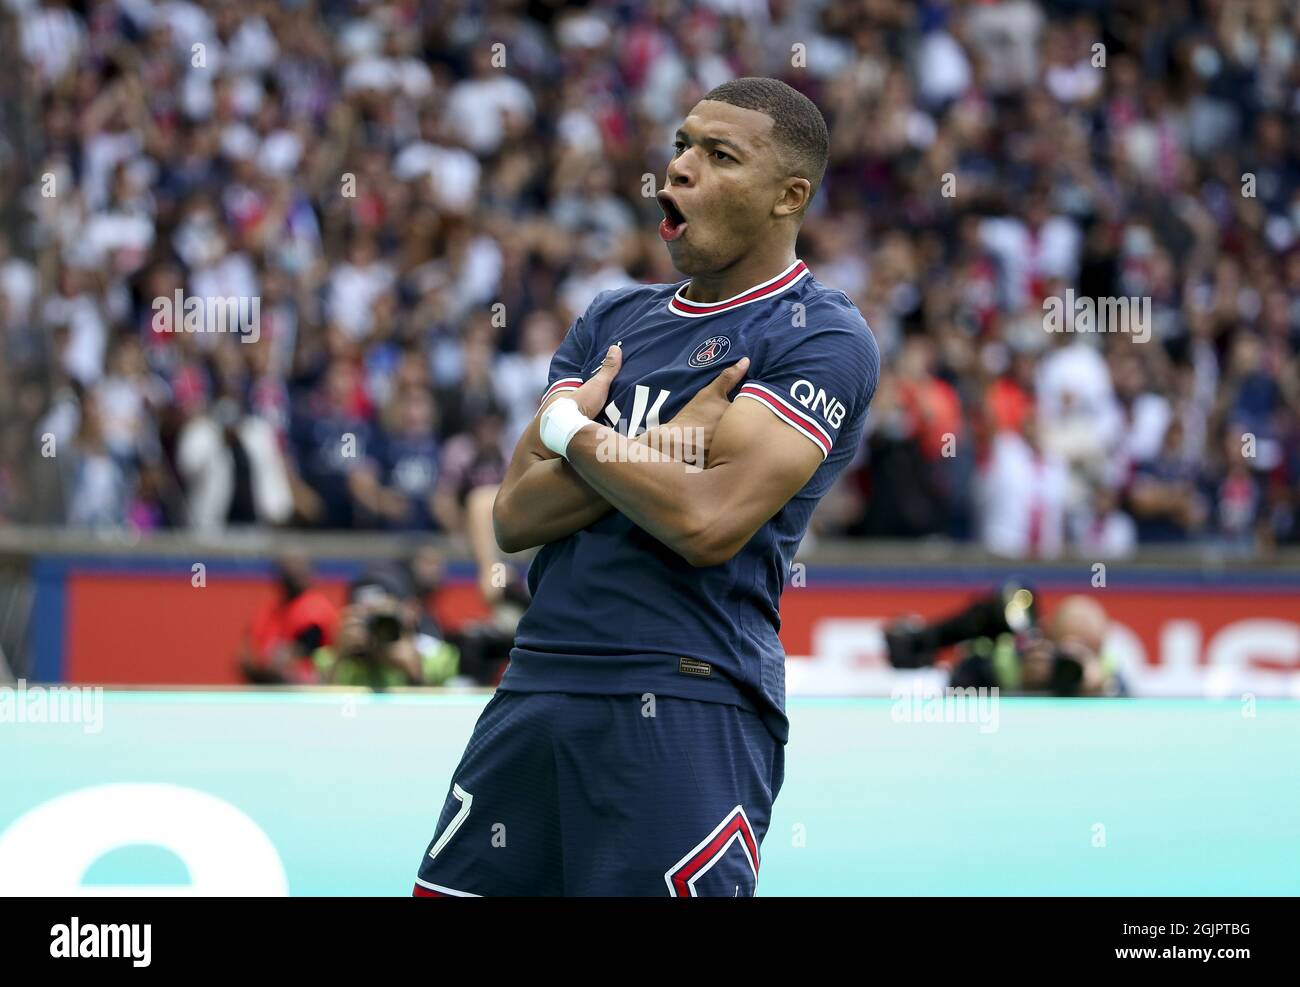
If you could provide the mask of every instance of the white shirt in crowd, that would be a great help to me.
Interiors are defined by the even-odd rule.
[[[68,341],[63,353],[62,367],[69,375],[85,384],[91,384],[97,381],[103,373],[107,341],[107,328],[98,305],[90,294],[82,294],[71,298],[61,294],[54,295],[45,302],[42,317],[46,327],[62,326],[68,329]]]
[[[450,212],[461,214],[470,213],[477,201],[482,166],[474,155],[463,149],[438,145],[425,141],[416,141],[406,146],[394,159],[393,170],[395,177],[405,181],[426,175],[435,200],[440,206]]]
[[[31,263],[21,258],[12,257],[0,264],[0,295],[4,295],[7,301],[9,316],[18,324],[24,323],[31,317],[39,285],[39,280],[36,267]]]
[[[980,241],[998,257],[1004,271],[1009,308],[1019,310],[1033,303],[1030,288],[1033,278],[1062,279],[1073,284],[1078,272],[1082,243],[1082,233],[1072,220],[1059,216],[1048,217],[1036,231],[1015,216],[986,218],[979,226]]]
[[[86,33],[80,18],[67,8],[39,7],[33,4],[23,15],[20,30],[20,43],[24,56],[36,66],[42,78],[48,81],[59,79],[74,66],[86,43]]]
[[[491,155],[500,147],[505,135],[505,115],[508,113],[531,121],[534,111],[534,100],[528,87],[518,80],[503,73],[494,78],[465,80],[453,86],[448,97],[447,112],[450,121],[467,145],[479,156]]]
[[[390,266],[382,262],[374,262],[362,267],[344,262],[334,267],[329,281],[328,306],[330,317],[347,335],[354,339],[360,338],[369,333],[372,327],[372,308],[375,301],[393,286],[394,276]]]
[[[1079,416],[1088,421],[1100,448],[1109,449],[1118,441],[1123,422],[1115,396],[1109,367],[1097,347],[1077,335],[1072,341],[1045,355],[1039,365],[1036,382],[1038,418],[1042,422],[1057,422],[1066,416]]]
[[[1009,558],[1054,557],[1061,553],[1064,541],[1065,511],[1068,483],[1068,471],[1063,461],[1049,454],[1036,454],[1025,438],[1014,432],[1002,431],[993,439],[990,458],[980,484],[980,526],[983,545],[991,553]]]
[[[226,443],[222,427],[209,416],[203,415],[190,420],[182,429],[177,448],[177,468],[184,482],[190,527],[203,531],[215,531],[224,527],[234,491],[235,477],[234,457]],[[242,418],[237,427],[238,436],[250,461],[253,501],[258,522],[272,524],[285,522],[291,514],[293,503],[289,476],[273,425],[261,418],[249,415]]]
[[[532,356],[521,353],[511,353],[502,356],[497,362],[494,377],[496,400],[506,411],[506,432],[505,441],[512,447],[534,417],[541,398],[546,391],[551,357],[546,354]]]
[[[1088,511],[1072,515],[1070,524],[1071,540],[1076,550],[1087,559],[1109,559],[1129,557],[1137,550],[1137,528],[1134,519],[1123,511],[1113,510],[1103,515]]]

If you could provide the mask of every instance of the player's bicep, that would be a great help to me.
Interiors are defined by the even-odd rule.
[[[724,509],[718,523],[746,541],[806,485],[824,460],[822,448],[757,401],[736,400],[720,419],[714,434],[706,466],[710,469],[721,469],[725,471]]]

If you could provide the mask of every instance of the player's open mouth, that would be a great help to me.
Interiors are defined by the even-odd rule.
[[[675,241],[685,234],[688,222],[667,191],[662,191],[658,193],[657,199],[666,216],[659,225],[659,234],[665,242]]]

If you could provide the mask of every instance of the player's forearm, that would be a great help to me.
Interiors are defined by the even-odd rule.
[[[521,435],[493,505],[492,520],[496,540],[502,551],[509,553],[521,551],[565,537],[592,523],[609,510],[609,505],[542,443],[536,416]]]
[[[521,437],[493,507],[493,525],[498,545],[506,552],[515,552],[556,541],[591,525],[611,511],[611,504],[597,492],[567,463],[545,447],[540,438],[536,417]],[[630,442],[658,447],[657,428],[650,428]]]
[[[717,520],[727,512],[728,482],[725,469],[695,470],[658,452],[654,445],[631,451],[632,444],[620,434],[602,425],[583,428],[570,441],[565,455],[575,472],[604,500],[693,565],[713,565],[725,561],[738,548]]]
[[[473,488],[466,497],[465,512],[465,527],[472,556],[482,579],[482,573],[489,572],[499,558],[494,532],[493,511],[496,496],[500,489],[499,485],[488,485]]]
[[[503,552],[516,552],[561,539],[594,523],[611,510],[610,504],[561,459],[556,457],[544,459],[536,458],[522,470],[508,487],[504,482],[497,496],[493,511],[493,521],[497,542]]]

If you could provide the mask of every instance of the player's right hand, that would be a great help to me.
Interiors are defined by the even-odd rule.
[[[607,403],[610,386],[621,368],[622,358],[621,348],[616,345],[611,345],[597,372],[569,396],[576,401],[581,412],[588,418],[596,419]]]

